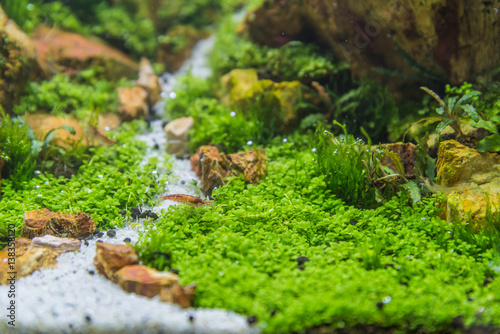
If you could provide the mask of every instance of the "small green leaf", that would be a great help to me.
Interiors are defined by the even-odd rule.
[[[415,124],[423,123],[423,126],[425,126],[441,121],[445,120],[444,119],[443,117],[430,117],[428,118],[424,118],[416,122]]]
[[[443,115],[445,111],[443,107],[438,107],[440,108],[436,108],[436,112],[440,115]]]
[[[469,99],[473,97],[481,94],[481,92],[477,91],[472,91],[472,92],[465,95],[457,102],[456,106],[460,106],[461,105]]]
[[[478,122],[481,118],[472,105],[468,104],[461,106],[463,109],[467,114],[470,117],[475,121]]]
[[[478,120],[480,121],[475,122],[471,120],[469,122],[470,125],[476,128],[482,128],[492,133],[494,133],[498,134],[498,130],[496,124],[491,121],[486,121],[482,119]]]
[[[393,163],[396,169],[395,173],[396,172],[399,173],[399,174],[404,176],[405,172],[404,166],[400,159],[399,155],[389,150],[383,150],[382,153],[384,155],[390,158],[390,159]]]
[[[500,151],[500,135],[496,134],[494,134],[487,137],[486,137],[477,143],[476,147],[477,151],[482,153],[487,152],[495,152]]]
[[[455,104],[458,98],[457,96],[453,96],[453,97],[448,98],[448,106],[449,110],[454,110],[455,106]],[[443,111],[444,113],[444,110]]]
[[[420,201],[421,199],[421,194],[420,190],[418,186],[415,182],[411,181],[410,181],[405,184],[402,185],[402,186],[408,193],[413,203],[416,203]]]
[[[437,133],[441,133],[443,130],[445,128],[453,122],[453,120],[451,119],[444,119],[442,122],[437,125],[436,130]]]

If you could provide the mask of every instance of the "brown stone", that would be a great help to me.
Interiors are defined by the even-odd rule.
[[[16,251],[15,264],[11,267],[6,258],[0,258],[0,284],[9,284],[8,280],[10,276],[8,272],[16,271],[16,278],[27,276],[32,274],[36,270],[47,268],[55,268],[57,265],[56,259],[61,253],[45,248],[33,248],[28,250],[21,255],[17,255],[17,249]]]
[[[38,236],[42,236],[47,234],[61,237],[80,238],[85,237],[93,233],[96,227],[94,222],[91,216],[83,212],[67,214],[65,213],[53,212],[45,208],[45,209],[29,211],[25,212],[23,226],[21,232],[21,237],[33,238]]]
[[[53,129],[63,126],[71,126],[75,131],[74,135],[64,129],[53,130],[58,134],[51,139],[51,144],[70,149],[76,144],[94,146],[107,143],[101,138],[90,131],[85,130],[87,123],[83,122],[72,116],[59,116],[41,113],[34,113],[25,115],[25,120],[34,132],[38,140],[44,140],[45,136]],[[109,130],[117,128],[121,123],[118,115],[111,113],[105,113],[98,116],[98,130],[104,134]]]
[[[389,144],[385,144],[381,145],[381,149],[386,149],[395,153],[398,155],[405,168],[405,178],[413,178],[415,177],[414,173],[415,155],[416,146],[411,143],[405,143],[399,142],[397,143]],[[381,164],[390,168],[397,172],[397,170],[390,158],[385,155],[381,160]]]
[[[47,248],[52,250],[56,252],[62,253],[78,251],[80,250],[81,242],[80,240],[72,238],[63,238],[57,237],[50,235],[45,235],[41,237],[36,237],[32,239],[31,243],[30,248]]]
[[[182,157],[189,155],[189,130],[191,130],[194,125],[194,121],[193,117],[189,116],[190,117],[182,117],[174,120],[170,122],[165,126],[164,130],[166,134],[167,146],[167,153],[173,155],[177,156]]]
[[[141,265],[130,265],[122,268],[115,273],[115,279],[122,289],[128,292],[132,292],[138,295],[145,296],[150,298],[159,294],[162,289],[167,288],[175,284],[178,284],[178,276],[169,272],[160,272],[152,268]]]
[[[15,253],[16,257],[18,257],[26,253],[26,252],[29,248],[31,243],[31,239],[23,238],[15,238],[14,245]],[[9,245],[8,245],[2,250],[0,250],[0,259],[7,259],[9,250],[8,251]],[[2,261],[0,260],[0,262],[4,262]]]
[[[199,40],[208,37],[208,33],[196,29],[190,26],[186,26],[180,25],[168,30],[165,40],[160,42],[157,53],[157,62],[162,64],[165,66],[165,70],[169,72],[174,72],[180,69],[181,66],[190,55],[193,48]]]
[[[2,174],[2,170],[5,163],[5,161],[2,157],[2,152],[0,148],[0,200],[1,198],[2,191],[1,193],[2,178],[1,176]]]
[[[35,64],[35,49],[34,45],[28,36],[18,27],[14,21],[9,19],[4,12],[0,5],[0,39],[2,43],[0,50],[0,57],[2,64],[0,67],[0,104],[8,114],[10,113],[14,104],[18,101]]]
[[[122,120],[125,121],[130,121],[136,119],[143,118],[149,115],[148,99],[148,95],[147,91],[143,88],[139,86],[137,86],[130,88],[118,88],[118,93],[119,105],[118,110]]]
[[[184,309],[191,308],[195,295],[196,285],[194,284],[184,287],[180,284],[176,284],[172,286],[161,290],[159,295],[160,301],[170,303],[176,304],[180,306]]]
[[[147,91],[148,95],[148,101],[149,107],[151,107],[160,100],[161,96],[160,96],[162,89],[160,85],[158,77],[157,77],[151,64],[147,58],[142,57],[140,61],[139,77],[135,85],[142,87]]]
[[[108,80],[117,80],[123,77],[132,78],[136,77],[139,68],[137,64],[120,51],[106,45],[102,42],[95,38],[90,38],[74,33],[65,32],[61,30],[44,26],[40,26],[32,35],[38,57],[38,61],[41,66],[45,68],[52,66],[59,67],[72,74],[77,71],[98,66],[102,67]]]
[[[414,1],[408,0],[394,1],[376,0],[372,1],[324,0],[299,1],[287,0],[267,1],[253,13],[249,13],[246,24],[248,33],[253,40],[263,44],[275,46],[281,45],[291,40],[315,41],[333,51],[339,60],[345,60],[349,62],[356,77],[371,76],[381,82],[389,85],[392,92],[399,87],[412,84],[416,89],[411,93],[422,95],[418,90],[419,84],[409,77],[377,74],[373,73],[372,68],[385,68],[393,72],[424,77],[460,86],[463,81],[475,80],[477,73],[484,72],[497,67],[500,62],[500,54],[497,42],[500,38],[500,17],[497,13],[495,3],[477,0],[467,1]],[[414,64],[419,64],[420,71],[415,68]]]
[[[201,180],[201,188],[204,194],[210,196],[214,188],[225,184],[224,179],[227,177],[239,174],[243,175],[247,181],[253,184],[258,183],[265,175],[265,161],[267,161],[264,149],[254,150],[226,155],[222,153],[214,146],[201,146],[197,151],[190,159],[192,168]]]
[[[94,264],[99,273],[111,280],[114,280],[114,275],[116,271],[126,266],[131,265],[138,264],[138,256],[134,248],[128,245],[117,245],[101,242],[96,243],[96,255],[94,258]]]

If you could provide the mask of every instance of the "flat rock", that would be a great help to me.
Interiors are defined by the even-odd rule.
[[[138,264],[138,256],[134,248],[128,245],[118,245],[101,242],[97,242],[96,245],[96,255],[94,258],[94,264],[99,273],[111,280],[114,280],[114,276],[116,271],[126,266],[131,265]]]
[[[54,251],[61,253],[72,252],[80,250],[81,242],[80,240],[73,238],[62,238],[50,235],[45,235],[41,237],[36,237],[32,239],[31,243],[30,248],[48,248]]]
[[[115,273],[115,279],[116,281],[124,291],[151,298],[159,294],[161,290],[173,286],[174,284],[178,284],[178,275],[168,272],[160,272],[152,268],[141,265],[130,265],[122,268]]]
[[[131,88],[118,88],[118,96],[119,104],[118,109],[120,116],[123,121],[130,121],[136,119],[143,118],[149,115],[148,96],[148,92],[143,88],[139,86],[135,86]]]
[[[2,65],[0,67],[0,104],[8,114],[12,109],[13,105],[18,102],[20,97],[36,63],[35,46],[29,37],[18,27],[14,21],[9,19],[0,5],[0,39],[2,42],[2,46],[0,50],[0,57]]]
[[[44,68],[54,66],[61,68],[69,73],[98,66],[103,67],[107,80],[117,80],[123,77],[131,78],[135,78],[139,69],[138,65],[126,55],[120,51],[104,44],[103,42],[95,38],[90,38],[74,33],[65,32],[56,28],[51,28],[44,26],[40,26],[32,35],[32,39],[35,45],[36,51],[38,58],[38,63]]]
[[[83,212],[66,214],[66,213],[53,212],[45,208],[45,209],[29,211],[25,212],[23,226],[21,232],[21,237],[32,238],[49,234],[54,236],[61,237],[80,238],[85,237],[93,233],[96,227],[94,222],[91,216]]]
[[[173,155],[180,157],[184,157],[189,155],[189,130],[191,130],[194,125],[194,121],[193,117],[189,116],[190,117],[182,117],[174,120],[170,122],[165,126],[164,130],[166,134],[167,146],[167,153]]]
[[[148,95],[148,103],[149,107],[151,107],[160,100],[161,96],[160,96],[162,89],[160,85],[158,77],[157,77],[151,64],[147,58],[142,57],[140,61],[139,77],[137,81],[136,80],[136,85],[142,87],[147,91]]]
[[[172,286],[161,290],[159,295],[160,301],[179,305],[184,309],[191,308],[195,295],[196,285],[192,284],[185,287],[179,284],[176,284]]]

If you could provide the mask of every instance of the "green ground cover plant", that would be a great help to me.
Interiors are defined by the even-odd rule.
[[[153,229],[143,235],[136,246],[142,261],[161,270],[178,269],[182,284],[198,283],[195,306],[224,308],[257,318],[258,326],[266,333],[300,332],[324,324],[332,329],[368,325],[406,331],[433,332],[449,329],[459,319],[467,327],[474,325],[500,326],[500,282],[497,278],[500,272],[499,235],[486,232],[473,234],[463,225],[449,225],[436,216],[439,197],[430,197],[409,207],[408,196],[401,193],[375,209],[360,209],[346,205],[329,190],[323,175],[317,172],[316,153],[296,147],[291,142],[267,148],[269,161],[266,178],[256,185],[247,185],[241,178],[233,177],[226,186],[214,190],[214,205],[194,208],[183,205],[164,211]]]
[[[58,74],[49,80],[39,81],[30,81],[26,87],[20,102],[13,109],[15,114],[23,115],[26,112],[44,112],[56,114],[71,114],[82,120],[87,120],[90,116],[106,112],[116,112],[118,104],[118,96],[116,90],[117,87],[130,85],[129,81],[123,79],[115,83],[108,81],[100,77],[100,68],[92,68],[80,72],[75,78],[62,74]]]
[[[11,223],[15,224],[18,237],[21,230],[24,212],[45,208],[58,212],[73,212],[84,211],[92,216],[98,228],[105,229],[121,226],[125,218],[119,212],[147,202],[161,190],[159,185],[163,181],[158,178],[158,168],[171,168],[168,162],[160,165],[158,159],[151,159],[145,166],[141,165],[146,149],[146,144],[133,138],[137,131],[145,127],[144,123],[123,124],[121,128],[110,135],[113,140],[119,141],[122,145],[116,145],[90,148],[89,159],[84,160],[76,175],[70,178],[62,177],[55,178],[52,174],[35,171],[31,179],[22,182],[15,189],[12,178],[2,179],[2,195],[0,202],[0,244],[2,248],[7,240],[6,226]]]

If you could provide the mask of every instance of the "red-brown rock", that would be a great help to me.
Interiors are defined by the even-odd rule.
[[[179,284],[176,284],[168,288],[161,290],[159,295],[160,301],[165,302],[176,304],[180,306],[184,309],[191,307],[195,296],[196,285],[192,284],[185,287]]]
[[[94,259],[94,264],[99,273],[111,280],[114,280],[114,276],[116,271],[126,266],[138,264],[138,256],[134,248],[128,245],[117,245],[101,242],[96,243],[96,255]]]
[[[19,256],[16,249],[15,263],[12,267],[6,258],[0,258],[0,284],[8,284],[9,272],[16,272],[16,277],[18,278],[30,275],[36,270],[47,268],[53,268],[57,266],[56,258],[60,255],[60,253],[46,248],[33,248],[27,250]]]
[[[93,233],[96,227],[94,222],[91,216],[83,212],[67,214],[65,213],[53,212],[46,208],[44,209],[25,212],[23,226],[21,232],[21,237],[32,238],[48,234],[60,237],[80,238],[85,237]]]
[[[405,168],[405,178],[413,178],[415,177],[414,173],[415,157],[416,146],[411,143],[400,143],[386,144],[381,145],[381,149],[386,149],[395,153],[398,155]],[[385,155],[381,160],[381,164],[390,168],[396,171],[394,164],[390,158]]]
[[[182,117],[174,120],[170,122],[165,126],[164,130],[166,134],[167,148],[167,153],[173,155],[184,157],[189,155],[189,131],[194,125],[194,121],[193,117],[189,116],[190,117]]]
[[[130,265],[122,268],[115,273],[115,279],[122,289],[128,292],[151,298],[159,294],[162,289],[170,287],[178,283],[178,276],[169,272],[160,272],[152,268],[141,265]]]
[[[147,90],[139,86],[136,86],[131,88],[118,88],[118,92],[119,106],[118,108],[120,116],[123,121],[129,121],[145,117],[149,115],[148,99],[148,95]]]
[[[95,38],[91,39],[81,35],[62,31],[58,29],[41,26],[33,33],[32,37],[38,57],[38,62],[42,68],[55,67],[61,67],[70,73],[84,69],[99,66],[104,68],[106,77],[110,80],[117,80],[123,77],[132,78],[137,77],[138,65],[123,53],[118,50],[108,46]]]

